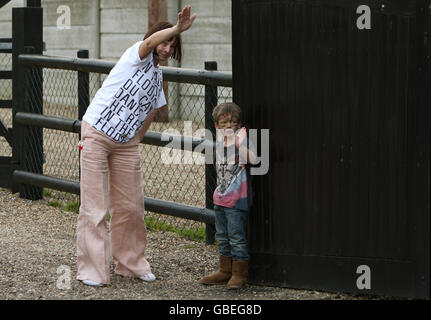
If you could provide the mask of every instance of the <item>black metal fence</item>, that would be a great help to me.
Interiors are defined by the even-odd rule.
[[[0,88],[0,100],[9,101],[0,111],[0,117],[7,131],[2,133],[0,144],[2,187],[8,187],[28,199],[44,199],[52,205],[64,205],[76,210],[79,205],[79,154],[78,145],[81,119],[87,107],[115,63],[89,59],[87,50],[78,51],[78,58],[42,56],[41,27],[41,8],[13,8],[13,39],[4,39],[11,49],[1,57],[2,68],[11,63],[13,80]],[[211,117],[212,108],[218,103],[232,100],[232,74],[228,72],[218,72],[216,62],[205,62],[205,70],[196,70],[167,67],[162,67],[163,77],[167,83],[168,117],[170,121],[153,123],[141,143],[143,179],[147,220],[158,228],[170,230],[176,229],[185,234],[205,238],[208,243],[214,243],[214,214],[212,210],[212,195],[215,185],[215,171],[213,165],[206,165],[204,151],[195,152],[189,151],[206,142],[205,128],[215,132]],[[162,156],[172,160],[170,164],[162,161]],[[166,148],[167,144],[177,149]],[[6,56],[12,52],[12,59]]]

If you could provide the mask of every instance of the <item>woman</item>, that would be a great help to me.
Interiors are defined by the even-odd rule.
[[[145,281],[155,281],[148,262],[144,257],[146,242],[146,227],[143,219],[144,209],[144,196],[142,190],[139,143],[153,120],[156,109],[167,105],[162,86],[162,73],[158,65],[172,57],[180,61],[181,57],[181,39],[180,34],[190,28],[197,15],[191,16],[191,6],[186,6],[178,15],[178,20],[175,26],[167,22],[157,24],[148,31],[143,41],[139,41],[125,51],[96,94],[82,120],[80,148],[81,152],[81,203],[77,226],[77,257],[78,271],[77,278],[87,285],[100,286],[110,283],[110,259],[112,254],[115,264],[115,273],[120,275],[139,278]],[[106,229],[106,212],[110,213],[110,237]]]

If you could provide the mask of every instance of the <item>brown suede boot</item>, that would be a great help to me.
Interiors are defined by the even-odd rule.
[[[248,273],[248,261],[244,260],[238,260],[232,262],[232,276],[228,283],[227,284],[227,288],[230,289],[238,289],[244,287],[247,281]]]
[[[231,278],[232,272],[232,258],[230,257],[225,257],[220,255],[219,260],[219,269],[218,271],[207,276],[206,276],[200,280],[200,283],[205,284],[213,285],[222,284],[226,284],[229,280]]]

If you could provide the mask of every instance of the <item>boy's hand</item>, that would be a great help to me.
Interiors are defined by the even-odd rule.
[[[246,129],[245,127],[242,127],[238,132],[235,137],[235,144],[238,149],[242,144],[246,137],[247,136]]]
[[[194,21],[196,17],[196,13],[192,16],[190,16],[191,14],[191,6],[188,5],[183,8],[181,12],[178,13],[178,16],[177,27],[180,33],[190,28]]]

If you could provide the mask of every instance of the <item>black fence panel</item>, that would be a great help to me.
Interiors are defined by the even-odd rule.
[[[36,6],[36,0],[32,3],[37,7],[17,8],[13,8],[12,13],[12,67],[13,73],[12,90],[13,122],[12,120],[13,136],[13,143],[11,164],[16,168],[41,173],[42,169],[43,148],[42,143],[43,138],[41,129],[37,128],[27,128],[16,125],[15,116],[17,112],[28,111],[41,114],[43,111],[43,104],[42,100],[43,90],[42,86],[43,76],[40,68],[25,69],[18,61],[18,55],[25,53],[41,54],[43,50],[43,14],[42,9]],[[42,188],[25,185],[20,186],[13,184],[11,189],[15,191],[19,190],[21,196],[29,199],[36,200],[42,198]],[[23,137],[31,137],[26,139]]]
[[[287,0],[283,1],[239,0],[232,2],[234,100],[243,108],[246,125],[251,128],[270,130],[269,173],[254,179],[255,199],[249,222],[250,262],[250,281],[256,283],[368,294],[429,298],[430,242],[430,76],[429,1],[371,1]],[[356,11],[363,4],[370,9],[371,29],[358,29],[357,20],[365,13]]]

